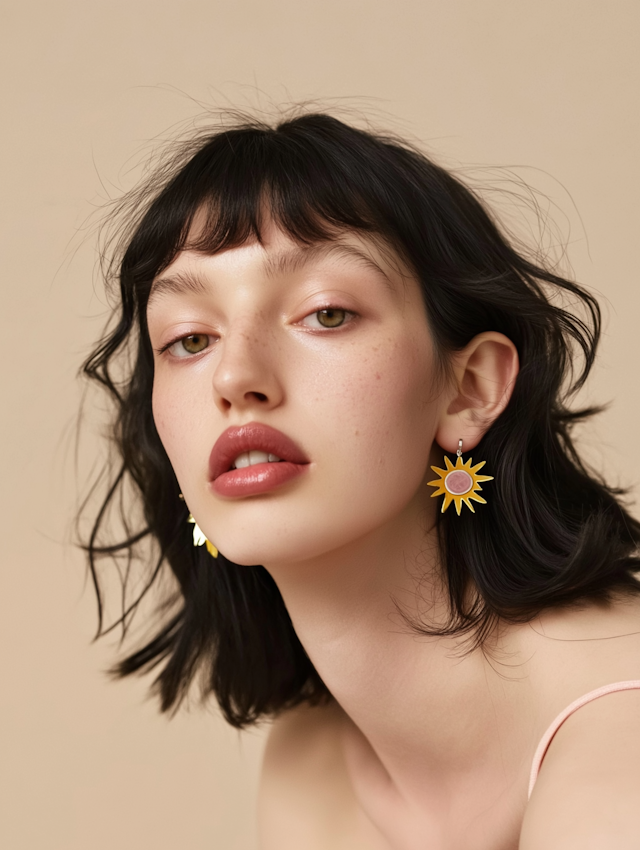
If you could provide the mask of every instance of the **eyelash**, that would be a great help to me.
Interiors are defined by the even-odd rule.
[[[337,331],[350,324],[356,318],[357,314],[352,311],[334,304],[328,304],[304,316],[302,321],[313,316],[317,317],[321,313],[335,312],[344,313],[345,315],[345,319],[341,324],[334,327],[320,325],[319,327],[311,328],[313,330]],[[297,324],[303,324],[301,322]]]
[[[210,341],[213,335],[202,333],[192,333],[177,337],[156,350],[157,355],[163,355],[174,346],[181,342],[193,337],[205,337],[207,340],[207,346],[201,350],[204,351],[210,347]],[[201,352],[192,353],[185,351],[184,355],[172,355],[178,359],[186,359],[195,356]]]
[[[345,313],[344,322],[334,327],[324,327],[322,326],[311,328],[311,330],[330,331],[337,331],[350,324],[357,316],[356,312],[334,305],[326,305],[306,315],[303,320],[315,316],[332,311]],[[210,341],[212,335],[204,333],[191,333],[174,338],[156,350],[157,355],[163,355],[174,346],[181,342],[193,337],[203,337],[207,338],[207,345],[201,351],[206,351],[211,345]],[[182,355],[172,355],[178,359],[187,359],[203,352],[196,352],[192,353],[186,352]]]

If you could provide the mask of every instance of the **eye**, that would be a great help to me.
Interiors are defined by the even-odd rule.
[[[205,350],[210,345],[210,337],[205,334],[191,334],[172,343],[165,349],[170,351],[173,356],[178,357],[185,357],[197,354]]]
[[[328,329],[340,327],[346,323],[353,315],[351,312],[341,308],[327,307],[309,315],[302,321],[307,327]]]

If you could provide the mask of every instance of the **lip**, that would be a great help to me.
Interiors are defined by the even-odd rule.
[[[218,495],[230,497],[240,497],[268,492],[286,483],[301,474],[308,466],[309,460],[293,440],[280,431],[264,424],[254,422],[243,425],[231,427],[222,433],[214,445],[209,460],[209,470],[210,486]],[[276,455],[281,462],[263,463],[239,469],[230,469],[234,461],[241,453],[256,450]]]

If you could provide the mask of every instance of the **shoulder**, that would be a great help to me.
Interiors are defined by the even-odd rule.
[[[284,713],[272,725],[264,756],[258,804],[258,824],[261,850],[327,850],[369,850],[371,843],[349,779],[344,761],[340,730],[343,716],[336,703],[318,707],[302,706]],[[378,850],[378,843],[371,850]]]
[[[263,779],[275,780],[289,777],[293,769],[297,774],[307,773],[322,776],[340,765],[341,757],[340,737],[339,733],[342,716],[339,708],[334,702],[326,705],[317,706],[301,705],[282,714],[272,723],[268,738],[263,765]]]
[[[286,712],[274,721],[268,739],[263,762],[258,805],[258,816],[262,850],[285,850],[303,847],[311,849],[335,846],[335,836],[330,834],[339,821],[347,816],[349,803],[349,787],[342,759],[339,736],[340,712],[336,705],[314,707],[302,706]]]
[[[640,689],[608,694],[582,707],[566,721],[552,741],[526,812],[519,846],[521,850],[597,850],[636,850],[640,845],[638,834],[638,801],[640,797]]]

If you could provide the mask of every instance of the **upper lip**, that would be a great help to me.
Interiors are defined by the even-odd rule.
[[[222,474],[230,470],[235,459],[242,453],[253,450],[261,451],[275,455],[282,460],[297,463],[309,463],[308,459],[292,439],[277,429],[257,422],[252,422],[244,425],[230,427],[221,434],[214,445],[209,459],[209,476],[212,481]]]

